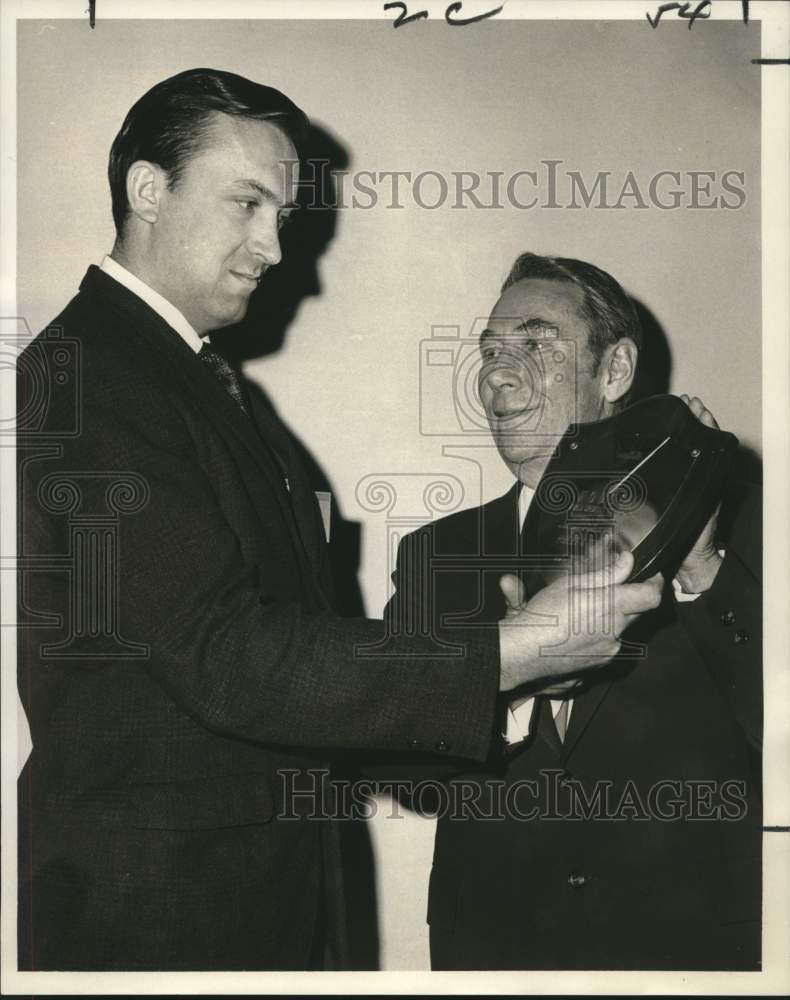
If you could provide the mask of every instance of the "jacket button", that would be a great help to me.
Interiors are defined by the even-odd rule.
[[[419,749],[422,745],[421,741],[417,739],[412,739],[408,745],[411,749]]]
[[[735,643],[739,644],[748,642],[750,638],[750,634],[747,630],[742,630],[735,633],[734,638]]]
[[[448,743],[444,740],[439,740],[435,745],[435,750],[440,751],[448,751],[450,748]]]
[[[570,886],[575,889],[584,886],[586,879],[584,875],[577,873],[571,873],[568,877],[567,881]]]
[[[733,624],[735,621],[735,615],[733,611],[729,610],[721,615],[721,622],[726,626]]]

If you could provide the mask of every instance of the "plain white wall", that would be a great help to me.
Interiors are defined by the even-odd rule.
[[[759,55],[759,26],[731,23],[664,24],[655,32],[645,22],[564,23],[493,20],[459,31],[435,19],[393,30],[389,22],[285,21],[102,21],[93,33],[80,21],[22,22],[18,50],[18,311],[36,332],[72,297],[88,264],[100,261],[113,239],[106,174],[108,148],[128,108],[149,86],[178,71],[200,65],[232,70],[284,90],[347,149],[350,171],[435,170],[449,179],[453,171],[544,171],[541,160],[562,160],[561,170],[580,170],[589,186],[598,171],[610,171],[615,192],[630,169],[644,193],[657,170],[680,171],[688,193],[688,171],[744,172],[745,203],[738,210],[677,208],[569,209],[488,209],[422,208],[407,196],[402,209],[387,208],[387,198],[368,210],[348,208],[338,214],[336,235],[319,262],[321,291],[302,302],[279,353],[247,364],[246,372],[266,389],[283,417],[321,463],[345,518],[361,523],[362,545],[359,577],[368,615],[379,615],[389,593],[388,565],[394,536],[442,508],[442,497],[425,506],[424,490],[442,477],[457,493],[444,505],[476,503],[506,489],[510,477],[483,439],[454,434],[448,372],[422,369],[423,377],[438,378],[425,401],[444,437],[420,434],[420,346],[435,325],[470,329],[475,318],[486,316],[514,256],[526,249],[592,260],[609,271],[654,314],[672,346],[672,391],[696,393],[750,448],[760,449],[760,85],[750,59]],[[377,854],[383,966],[422,969],[428,964],[424,906],[433,826],[413,818],[388,823],[381,813],[371,825]],[[394,510],[377,509],[365,477],[386,480],[398,493]],[[425,182],[424,197],[434,198],[436,188]]]

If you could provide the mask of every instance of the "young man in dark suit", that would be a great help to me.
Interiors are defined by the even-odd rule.
[[[382,623],[336,616],[320,514],[305,473],[265,410],[246,395],[235,370],[210,343],[210,332],[240,321],[260,277],[280,260],[279,229],[296,202],[298,147],[308,121],[285,95],[229,73],[191,69],[157,85],[132,107],[111,149],[109,174],[117,242],[100,267],[90,267],[75,298],[27,350],[20,361],[20,644],[19,685],[34,745],[19,782],[19,965],[26,969],[302,969],[344,962],[342,892],[331,804],[313,793],[328,750],[365,748],[452,753],[481,762],[489,752],[497,694],[539,676],[545,668],[529,630],[511,627],[464,636],[465,655],[448,661],[427,638],[398,637],[392,648],[397,660],[379,655]],[[590,593],[611,596],[618,607],[615,631],[589,619],[599,644],[583,661],[590,668],[614,655],[624,623],[657,603],[656,584],[624,585],[624,575],[589,581]],[[45,406],[34,397],[44,372]]]
[[[759,750],[761,736],[760,499],[733,488],[684,559],[660,606],[633,623],[624,638],[643,647],[645,658],[621,656],[582,683],[567,679],[548,687],[544,679],[500,700],[500,740],[483,768],[459,765],[435,798],[438,816],[428,915],[433,969],[759,969],[761,830]],[[394,595],[385,613],[394,625],[410,618],[426,631],[454,618],[483,631],[510,615],[523,597],[513,577],[504,592],[498,584],[503,565],[523,557],[520,531],[536,487],[557,440],[569,423],[594,421],[614,414],[629,395],[642,337],[634,308],[614,278],[587,262],[526,254],[516,260],[480,341],[479,393],[497,448],[517,481],[503,497],[433,522],[400,543]],[[683,397],[696,417],[709,427],[716,423],[699,399]]]

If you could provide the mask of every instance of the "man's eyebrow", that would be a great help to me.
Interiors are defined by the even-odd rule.
[[[265,201],[280,204],[280,200],[276,194],[270,189],[256,180],[245,178],[235,180],[234,184],[241,186],[246,186],[256,191]],[[280,205],[285,209],[297,208],[297,203],[292,201]]]
[[[556,324],[542,318],[536,317],[523,322],[515,329],[519,332],[536,333],[543,332],[556,337],[560,330]]]
[[[559,333],[559,327],[555,324],[542,318],[537,317],[527,320],[522,320],[506,337],[514,334],[523,333],[535,334],[540,333],[548,334],[550,336],[557,336]],[[486,328],[481,333],[479,339],[480,344],[489,338],[497,335],[497,332],[491,328]]]

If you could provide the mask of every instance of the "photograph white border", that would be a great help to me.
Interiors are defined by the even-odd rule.
[[[762,100],[763,447],[765,503],[765,578],[768,582],[765,618],[765,730],[764,825],[775,830],[764,835],[764,967],[761,973],[642,972],[429,973],[425,972],[291,973],[90,973],[16,972],[16,691],[15,588],[2,590],[2,719],[3,741],[2,793],[2,993],[7,994],[181,994],[199,993],[278,994],[302,993],[537,994],[685,994],[770,995],[790,992],[790,785],[787,762],[790,758],[790,651],[788,568],[790,564],[788,465],[790,453],[790,338],[788,334],[790,257],[788,250],[790,135],[790,66],[761,66]],[[87,0],[3,0],[0,10],[2,149],[0,317],[16,317],[16,20],[33,18],[71,18],[88,21]],[[392,19],[378,0],[297,0],[293,2],[237,0],[97,0],[97,19]],[[500,19],[627,20],[642,18],[659,5],[645,0],[564,0],[548,3],[537,0],[507,0]],[[762,25],[762,58],[785,59],[790,55],[790,3],[751,2],[749,19]],[[0,450],[0,479],[4,485],[0,539],[4,567],[15,555],[14,452],[10,446]],[[721,20],[742,19],[740,0],[713,0],[711,17]],[[441,18],[447,3],[425,0],[415,7]],[[495,4],[468,4],[483,11]]]

